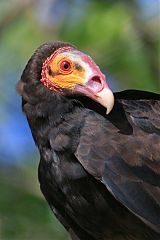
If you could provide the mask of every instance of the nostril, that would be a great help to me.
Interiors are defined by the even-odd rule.
[[[91,79],[91,81],[95,82],[96,84],[96,82],[101,84],[101,81],[99,76],[93,76]]]
[[[97,92],[99,92],[103,87],[102,81],[101,80],[99,76],[97,75],[96,75],[92,77],[91,78],[88,83],[87,86],[91,89]]]

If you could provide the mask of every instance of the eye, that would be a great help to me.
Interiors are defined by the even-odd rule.
[[[68,61],[65,60],[61,62],[60,65],[60,69],[63,71],[67,72],[71,70],[71,63]]]

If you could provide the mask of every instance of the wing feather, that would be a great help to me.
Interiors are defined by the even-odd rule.
[[[111,114],[107,117],[101,116],[91,111],[87,116],[83,128],[81,129],[80,140],[75,155],[86,170],[89,173],[104,184],[109,191],[113,194],[115,198],[146,223],[155,230],[160,233],[160,101],[150,99],[134,100],[123,99],[121,100],[116,100],[116,104]]]

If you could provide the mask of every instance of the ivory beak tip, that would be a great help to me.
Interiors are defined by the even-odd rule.
[[[111,111],[114,105],[114,96],[112,92],[109,88],[104,88],[104,89],[96,94],[97,98],[97,102],[98,102],[102,105],[107,108],[106,114],[108,115]]]

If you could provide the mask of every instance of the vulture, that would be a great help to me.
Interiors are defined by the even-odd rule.
[[[112,93],[107,83],[107,79],[93,60],[87,55],[68,43],[58,41],[41,45],[34,53],[28,62],[17,85],[17,91],[22,97],[22,108],[26,116],[35,142],[39,150],[40,158],[38,173],[40,188],[52,211],[68,232],[72,240],[160,240],[160,94],[137,90],[125,90],[121,92]]]

